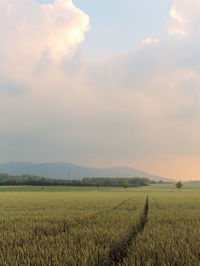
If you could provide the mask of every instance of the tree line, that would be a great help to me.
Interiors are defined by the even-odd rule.
[[[145,178],[136,178],[138,177],[130,178],[98,178],[92,177],[94,178],[83,178],[82,181],[88,183],[92,183],[90,184],[97,185],[98,187],[98,183],[100,186],[115,187],[122,187],[120,186],[129,187],[127,186],[133,187],[146,186],[150,185],[151,181],[149,179]]]
[[[39,186],[94,186],[98,187],[102,186],[107,187],[132,187],[147,186],[155,182],[151,182],[149,179],[145,178],[136,178],[138,177],[130,178],[95,178],[97,177],[89,178],[84,178],[80,180],[71,180],[55,179],[47,178],[36,176],[29,175],[13,176],[6,174],[0,174],[0,186],[20,186],[24,185]]]

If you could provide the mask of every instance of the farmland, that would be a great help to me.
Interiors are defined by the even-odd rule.
[[[0,187],[0,265],[199,265],[200,243],[199,223],[200,219],[200,185],[185,185],[182,190],[177,190],[174,185],[168,185],[152,185],[148,187],[123,189],[123,188],[100,188],[46,187]]]

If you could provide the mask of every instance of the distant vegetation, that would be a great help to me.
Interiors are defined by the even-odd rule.
[[[97,178],[93,177],[95,178],[83,178],[82,181],[83,183],[87,183],[92,185],[96,185],[100,184],[100,186],[113,187],[133,187],[146,186],[150,185],[151,181],[149,179],[145,178],[136,178],[138,177],[130,178]]]
[[[128,187],[133,187],[146,186],[150,185],[151,181],[149,179],[145,178],[136,178],[138,177],[132,178],[84,178],[81,180],[70,180],[54,179],[35,176],[26,175],[18,176],[11,176],[7,174],[0,174],[0,186],[19,186],[23,185],[38,186],[91,186],[102,187],[100,186],[109,187],[125,187],[125,183],[127,188]]]
[[[183,183],[190,184],[200,184],[200,180],[193,180],[189,181]]]
[[[183,183],[180,181],[176,183],[176,187],[179,189],[183,187]]]

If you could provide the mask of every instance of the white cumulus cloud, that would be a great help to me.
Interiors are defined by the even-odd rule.
[[[85,32],[89,29],[89,17],[79,9],[74,6],[71,0],[55,0],[54,4],[40,4],[33,0],[0,0],[0,32],[1,40],[0,44],[1,68],[1,72],[5,72],[8,76],[12,75],[14,77],[22,79],[31,74],[35,67],[43,61],[47,61],[49,63],[53,61],[58,61],[66,55],[84,39]]]
[[[190,0],[192,1],[184,0],[175,0],[173,5],[169,13],[170,13],[171,19],[168,24],[169,32],[172,34],[178,34],[182,36],[198,34],[199,33],[199,29],[200,17],[199,18],[200,10],[200,1],[198,0]]]

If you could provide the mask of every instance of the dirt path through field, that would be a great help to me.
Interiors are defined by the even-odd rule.
[[[149,204],[148,195],[147,195],[145,204],[143,212],[138,222],[127,235],[123,237],[124,238],[112,248],[107,259],[99,259],[98,266],[107,266],[120,265],[123,261],[124,258],[127,257],[127,253],[128,249],[132,242],[136,239],[137,235],[143,231],[146,224],[148,220],[148,216]]]

